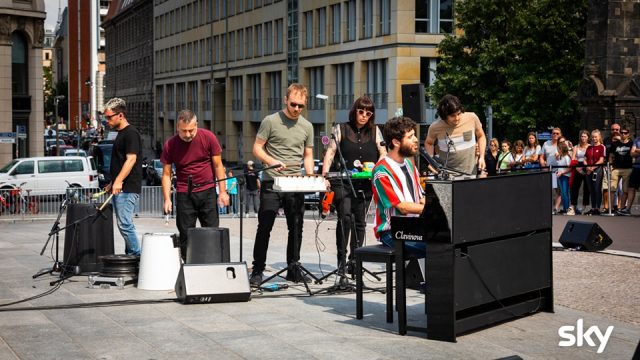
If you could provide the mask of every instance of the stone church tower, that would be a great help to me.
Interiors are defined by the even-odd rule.
[[[587,129],[604,129],[606,136],[612,123],[619,123],[629,128],[634,136],[640,136],[640,0],[590,0],[586,40],[586,56],[584,77],[579,89],[578,98],[583,107],[582,123],[581,127]]]

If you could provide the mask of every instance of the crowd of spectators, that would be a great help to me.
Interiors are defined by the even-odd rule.
[[[578,140],[575,145],[562,135],[561,129],[555,127],[551,133],[551,138],[541,145],[538,141],[536,133],[528,132],[526,141],[517,140],[512,143],[506,139],[499,142],[496,138],[491,139],[484,158],[489,176],[502,173],[534,168],[547,168],[552,172],[553,204],[553,214],[574,215],[578,214],[597,215],[610,212],[622,216],[630,216],[636,192],[640,185],[640,136],[633,140],[629,129],[618,124],[612,124],[610,135],[604,140],[599,130],[588,131],[584,130],[580,131]],[[582,206],[578,208],[578,200],[582,188]]]

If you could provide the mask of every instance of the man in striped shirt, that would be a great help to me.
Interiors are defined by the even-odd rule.
[[[389,120],[385,125],[383,131],[383,137],[389,150],[386,156],[379,160],[373,171],[373,199],[377,205],[375,221],[375,234],[379,241],[388,246],[393,247],[394,239],[391,230],[391,216],[403,215],[410,216],[419,216],[423,209],[425,201],[419,180],[419,173],[410,159],[415,156],[418,150],[418,140],[415,133],[416,124],[408,117],[397,117]],[[405,247],[409,254],[416,254],[423,257],[425,253],[425,243],[406,241]]]

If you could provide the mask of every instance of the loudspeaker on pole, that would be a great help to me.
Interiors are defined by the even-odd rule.
[[[410,118],[420,125],[426,123],[425,91],[424,86],[421,82],[417,84],[405,84],[401,85],[402,97],[403,116]]]
[[[559,240],[563,247],[568,248],[574,248],[579,250],[592,251],[599,251],[603,250],[612,244],[612,240],[597,223],[584,222],[570,220],[572,221],[568,221],[561,235]]]
[[[240,263],[200,264],[183,264],[181,268],[176,282],[175,289],[178,300],[184,304],[214,303],[227,302],[245,302],[250,300],[250,288],[247,267],[245,261]]]

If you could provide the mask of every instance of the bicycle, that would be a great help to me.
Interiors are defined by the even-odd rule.
[[[32,190],[28,189],[24,190],[22,186],[26,185],[26,181],[14,188],[8,189],[4,189],[1,203],[2,207],[12,214],[30,214],[34,215],[39,213],[39,199],[35,196],[31,196],[30,194]],[[23,194],[26,190],[27,195]]]

